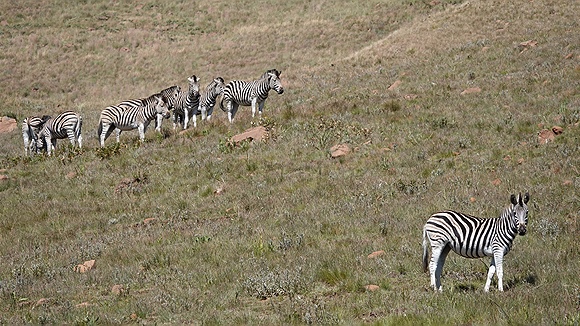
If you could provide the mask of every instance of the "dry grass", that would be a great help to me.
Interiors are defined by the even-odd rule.
[[[62,140],[54,157],[23,158],[21,133],[0,134],[0,166],[9,179],[0,181],[0,324],[71,324],[361,324],[577,324],[580,320],[578,220],[580,90],[578,4],[573,1],[468,1],[388,1],[343,3],[295,1],[273,5],[260,1],[195,3],[174,1],[157,3],[29,1],[0,4],[2,114],[19,118],[74,109],[84,116],[84,149],[69,149]],[[175,134],[166,120],[162,135],[149,130],[144,144],[137,143],[137,132],[122,133],[121,144],[99,149],[96,136],[98,115],[105,106],[127,99],[147,96],[175,83],[184,87],[190,74],[201,76],[203,86],[218,74],[226,79],[252,79],[271,67],[281,70],[285,94],[269,96],[263,118],[251,120],[249,108],[241,108],[234,126],[217,107],[212,121],[184,134]],[[482,293],[488,260],[469,260],[449,255],[442,280],[446,292],[437,295],[428,289],[429,277],[421,271],[421,227],[432,212],[450,208],[481,216],[497,217],[513,192],[531,192],[529,234],[518,239],[505,261],[506,292]],[[268,142],[230,146],[227,139],[255,124],[272,129]],[[537,145],[538,131],[560,124],[565,132],[547,145]],[[345,142],[354,150],[346,157],[331,160],[328,149]],[[74,266],[95,258],[96,268],[84,274],[74,273]],[[386,254],[370,260],[366,255],[381,249]],[[480,87],[479,93],[461,95],[463,89]],[[376,292],[364,290],[369,283],[380,286]],[[538,42],[534,47],[519,45],[529,39]],[[111,290],[117,283],[125,288],[118,294]],[[386,90],[398,80],[400,86]]]

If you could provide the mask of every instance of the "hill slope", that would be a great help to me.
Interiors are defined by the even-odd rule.
[[[156,3],[27,1],[0,4],[1,63],[6,69],[0,80],[3,115],[22,117],[74,109],[85,117],[83,150],[71,149],[62,141],[55,157],[23,158],[21,133],[0,134],[0,165],[8,179],[0,181],[0,323],[140,323],[249,324],[357,323],[414,324],[557,324],[578,322],[578,219],[580,88],[578,6],[575,1],[468,1],[370,1],[349,3],[293,1],[273,5],[260,1],[194,3],[161,1]],[[187,76],[197,73],[204,85],[217,75],[230,79],[251,79],[274,67],[282,71],[285,94],[270,94],[263,118],[251,119],[249,108],[241,108],[233,126],[218,108],[212,120],[184,133],[174,132],[166,120],[161,135],[149,130],[144,144],[138,144],[136,131],[123,133],[118,147],[111,138],[104,149],[97,148],[96,128],[101,109],[122,100],[147,96],[173,84],[185,85]],[[482,293],[489,260],[470,260],[449,255],[442,278],[445,293],[436,295],[428,288],[429,276],[421,271],[421,228],[430,214],[441,209],[454,209],[478,216],[495,217],[509,204],[509,194],[526,191],[531,194],[529,234],[518,238],[505,260],[504,293]],[[269,141],[232,146],[229,138],[255,124],[270,129]],[[538,144],[538,132],[558,124],[564,131],[548,144]],[[348,144],[351,153],[333,160],[328,151],[335,144]],[[95,268],[85,273],[75,273],[75,266],[94,259]],[[367,255],[383,250],[375,259]],[[378,290],[365,290],[372,283]]]

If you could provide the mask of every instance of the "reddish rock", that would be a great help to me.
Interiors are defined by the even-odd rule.
[[[111,291],[113,294],[118,296],[125,293],[125,289],[123,285],[119,284],[117,284],[112,287]]]
[[[470,94],[477,93],[481,92],[481,88],[477,87],[471,87],[473,88],[468,88],[461,92],[461,95],[465,95]]]
[[[370,284],[369,285],[365,285],[365,289],[369,291],[373,292],[379,289],[380,287],[378,285]]]
[[[147,218],[143,220],[143,222],[145,225],[149,224],[153,224],[156,220],[156,218],[152,217],[151,218]]]
[[[553,126],[552,129],[552,131],[555,135],[559,135],[563,133],[563,128],[559,126]]]
[[[538,142],[541,144],[546,144],[554,140],[555,136],[554,132],[552,130],[544,129],[540,131],[538,135]]]
[[[395,82],[388,87],[388,90],[393,90],[399,87],[402,83],[402,81],[400,80],[396,80]]]
[[[6,133],[11,132],[17,128],[17,122],[15,119],[7,117],[0,117],[0,133]]]
[[[493,185],[498,186],[502,183],[500,179],[498,178],[492,181],[492,183]]]
[[[385,254],[385,251],[381,250],[377,251],[376,251],[368,255],[367,258],[372,259],[376,258],[377,257],[381,256]]]
[[[85,273],[89,271],[95,267],[95,260],[88,260],[90,261],[86,261],[82,264],[75,266],[74,271],[78,273]]]
[[[260,141],[266,139],[268,135],[268,132],[266,128],[262,126],[258,126],[258,127],[251,128],[247,130],[240,134],[236,135],[231,138],[231,141],[235,144],[245,140],[251,140]]]
[[[350,152],[350,148],[348,145],[344,144],[339,144],[334,146],[330,148],[332,158],[336,158],[344,156],[349,154]]]

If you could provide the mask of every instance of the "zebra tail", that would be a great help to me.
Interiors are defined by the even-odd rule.
[[[100,139],[100,135],[102,134],[103,124],[101,120],[99,123],[99,124],[97,132],[97,138]]]
[[[428,271],[428,262],[429,258],[428,247],[428,241],[426,231],[427,230],[423,229],[423,244],[422,242],[423,248],[423,261],[422,259],[423,267],[423,271],[426,272]]]
[[[81,134],[82,126],[82,117],[80,115],[76,115],[78,116],[78,121],[75,127],[75,134],[77,135],[77,139]]]
[[[220,107],[223,112],[227,112],[227,110],[224,106],[223,103],[224,99],[223,95],[220,102]]]

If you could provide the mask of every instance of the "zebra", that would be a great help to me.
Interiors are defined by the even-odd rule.
[[[110,135],[115,128],[117,128],[117,141],[118,143],[121,131],[138,129],[139,133],[140,141],[144,142],[144,135],[147,128],[151,121],[157,116],[168,118],[170,114],[169,110],[164,100],[165,97],[159,93],[142,100],[142,105],[129,107],[119,106],[110,106],[106,108],[101,112],[97,134],[100,140],[101,147],[104,147],[104,142]]]
[[[224,79],[221,77],[217,77],[206,87],[205,91],[201,97],[198,111],[201,112],[201,119],[209,121],[213,112],[213,109],[216,103],[216,100],[219,95],[222,94],[225,86],[224,83]]]
[[[475,258],[492,257],[484,290],[488,293],[493,275],[497,271],[498,283],[498,290],[503,292],[503,258],[510,250],[517,234],[524,236],[527,231],[529,193],[522,197],[521,193],[516,197],[513,193],[510,198],[511,205],[504,210],[500,217],[488,219],[480,218],[452,211],[445,211],[433,214],[427,221],[423,229],[423,270],[427,272],[428,262],[428,243],[430,243],[432,255],[429,265],[431,285],[435,290],[442,291],[440,279],[444,263],[448,253],[452,250],[461,256],[468,258]]]
[[[177,100],[180,96],[181,90],[179,86],[171,86],[159,92],[169,110],[173,109]],[[121,108],[142,107],[145,99],[134,99],[132,100],[127,100],[120,103],[117,106]],[[157,132],[161,132],[161,125],[163,117],[164,116],[158,115],[155,124],[155,129]],[[117,129],[117,139],[121,131]]]
[[[193,74],[191,77],[188,77],[189,87],[188,92],[180,92],[180,94],[176,100],[174,105],[173,116],[173,129],[175,130],[178,122],[181,122],[184,130],[187,129],[188,124],[189,120],[193,117],[194,121],[194,127],[196,127],[196,118],[200,101],[199,86],[199,78]]]
[[[237,80],[231,81],[225,86],[222,99],[220,103],[221,109],[228,113],[228,119],[231,124],[238,109],[239,105],[252,107],[252,117],[255,117],[256,107],[258,106],[259,113],[262,114],[264,104],[269,92],[271,89],[275,90],[278,94],[282,94],[284,90],[281,83],[280,76],[281,72],[275,69],[270,69],[263,74],[259,79],[250,82]],[[225,108],[223,104],[224,100],[227,103]]]
[[[45,122],[51,118],[51,116],[45,115],[41,117],[31,116],[23,119],[22,124],[22,133],[24,144],[25,155],[31,154],[37,151],[37,143],[38,135],[41,129]]]
[[[42,128],[38,134],[38,142],[37,149],[46,149],[48,155],[50,156],[52,151],[55,149],[57,139],[61,139],[68,138],[74,147],[77,142],[79,148],[82,148],[82,136],[81,132],[82,126],[82,118],[79,114],[72,111],[66,111],[53,118],[48,119],[43,125]]]

